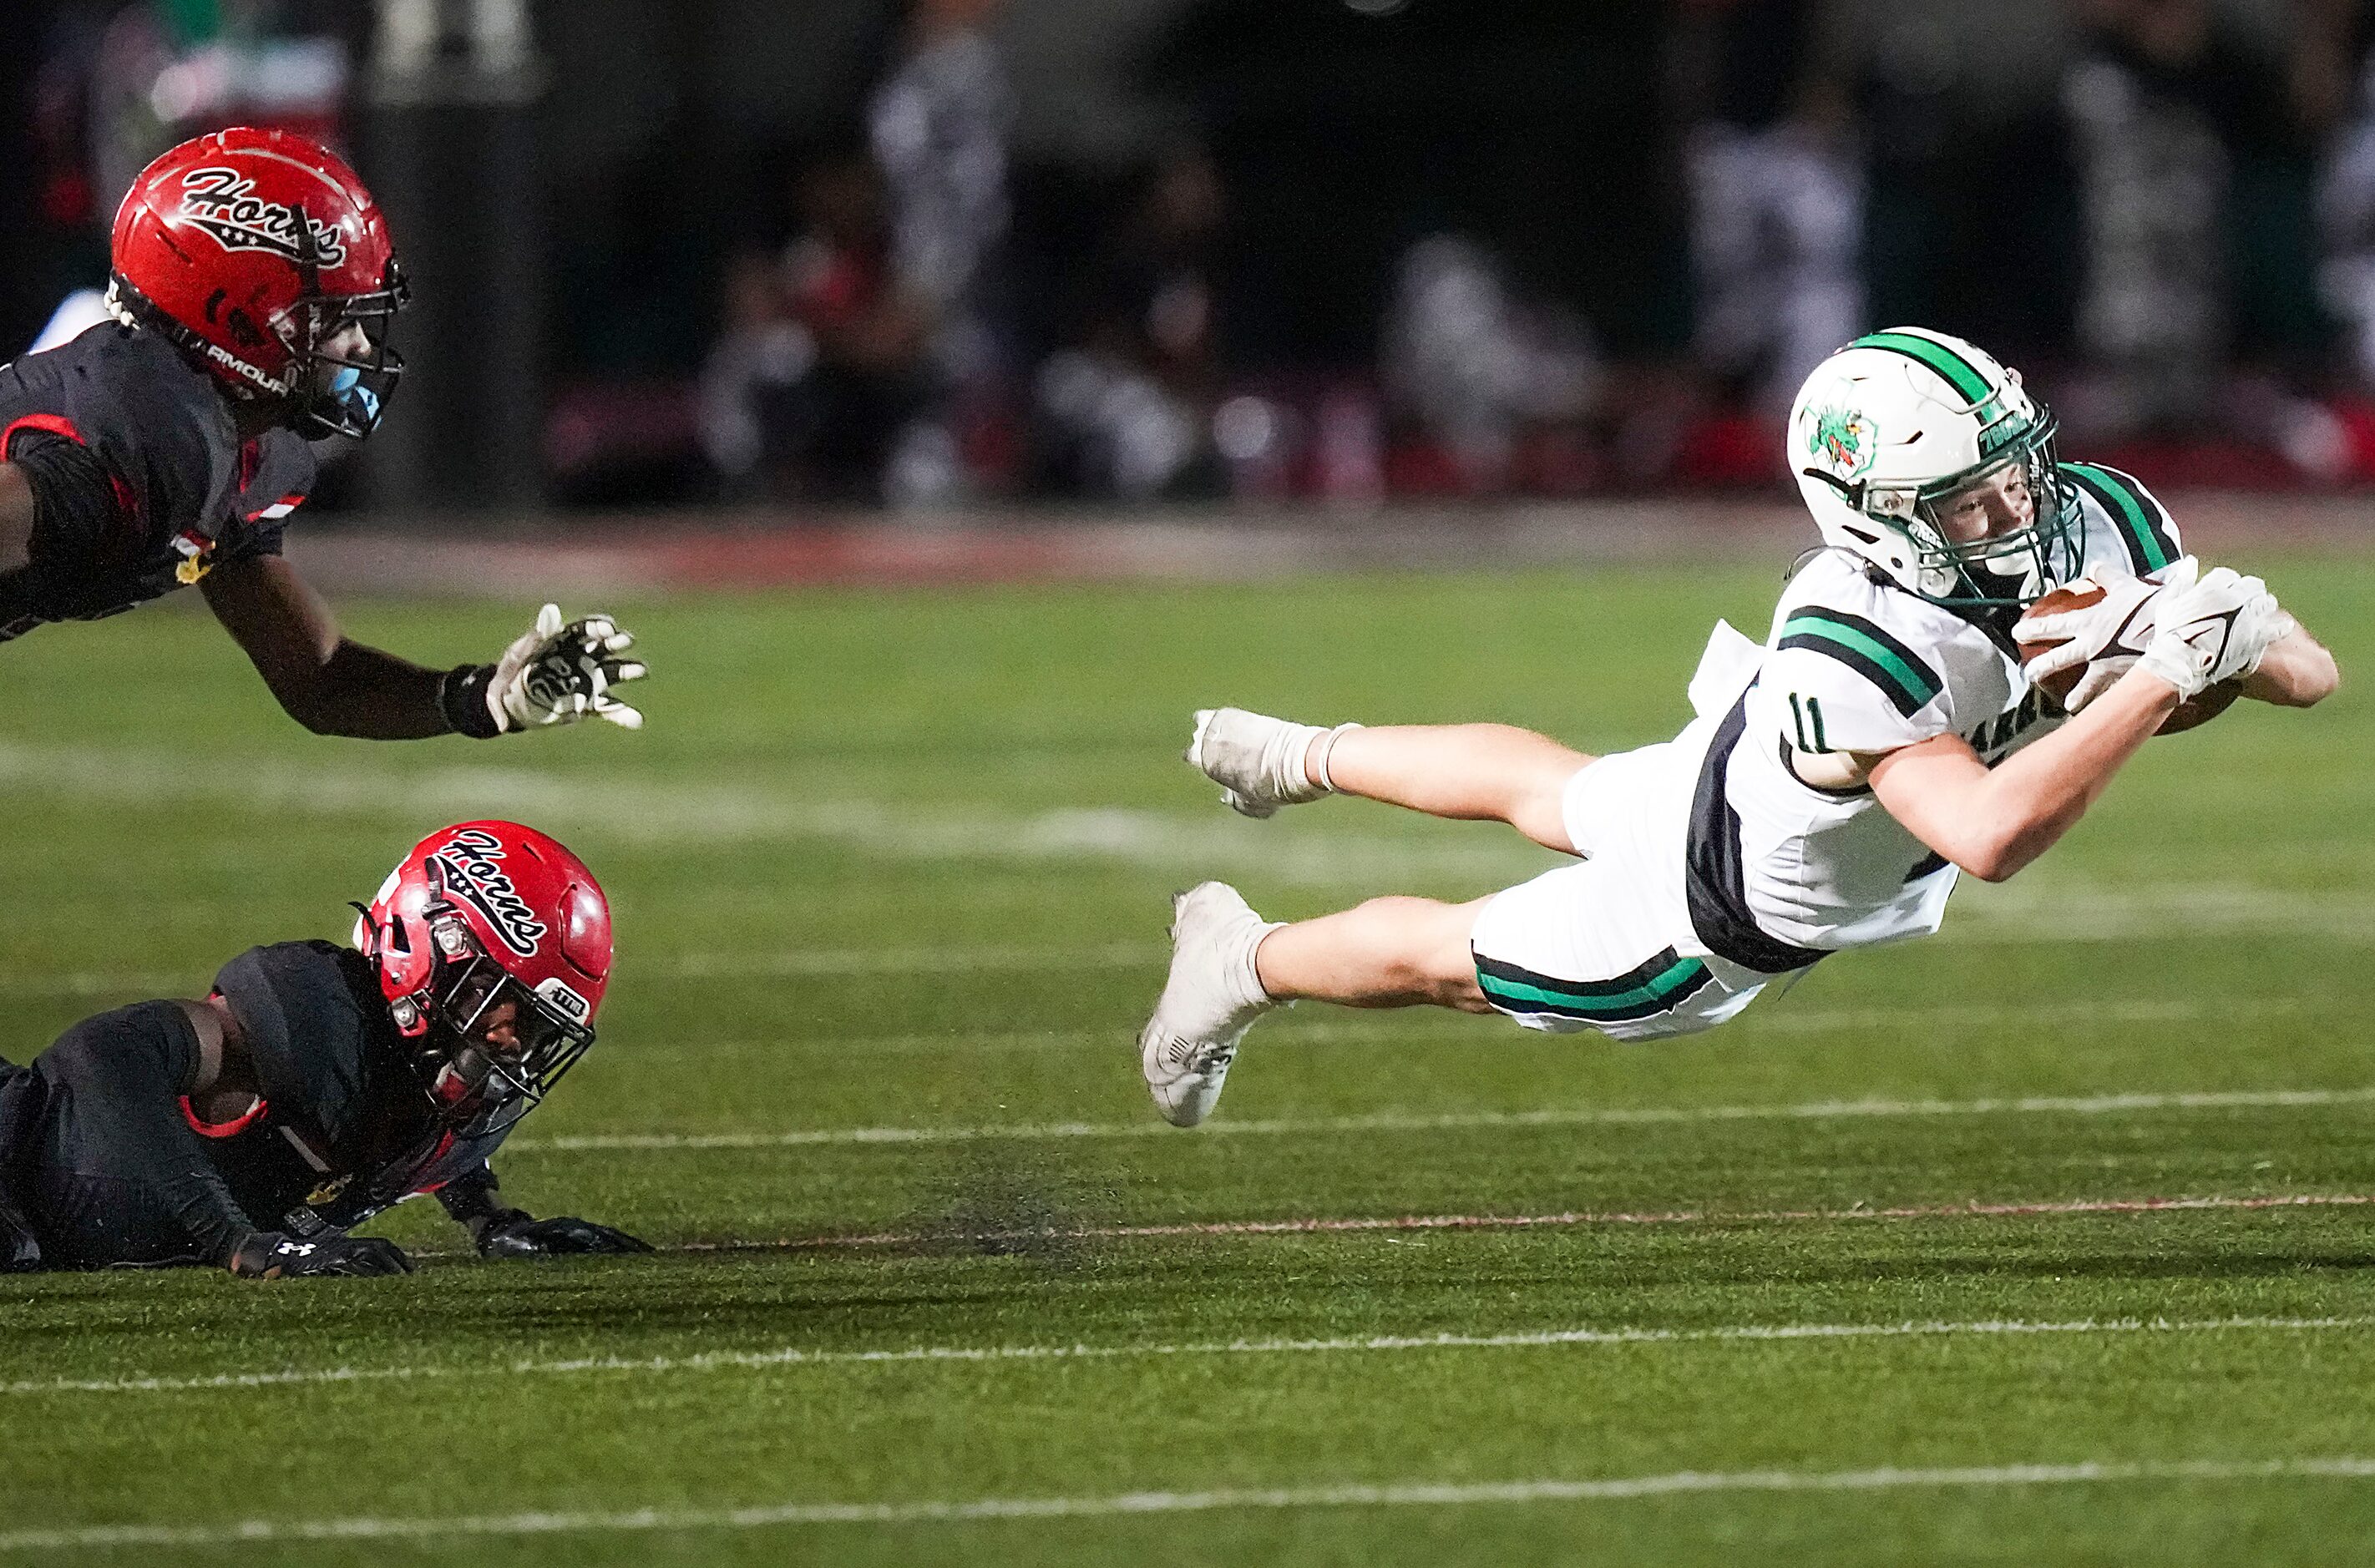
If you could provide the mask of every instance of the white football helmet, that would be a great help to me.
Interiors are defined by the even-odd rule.
[[[2051,412],[2024,391],[2019,374],[1964,340],[1923,328],[1899,327],[1861,336],[1820,363],[1801,389],[1790,414],[1788,449],[1802,493],[1826,543],[1863,558],[1911,593],[1952,607],[2025,606],[2078,572],[2076,492],[2055,468]],[[2020,465],[2035,511],[2029,525],[1976,541],[1954,543],[1939,524],[1941,504],[2014,465]]]

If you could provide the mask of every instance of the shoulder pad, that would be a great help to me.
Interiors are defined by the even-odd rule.
[[[1805,604],[1790,609],[1779,628],[1775,645],[1777,653],[1800,648],[1837,662],[1865,678],[1902,715],[1908,718],[1944,693],[1945,681],[1925,658],[1876,621],[1861,614]]]
[[[361,1062],[376,1019],[385,1019],[384,1008],[373,1011],[357,992],[359,955],[327,941],[309,940],[254,947],[223,965],[214,985],[240,1021],[276,1112],[312,1130],[333,1133],[323,1114],[346,1099],[347,1086],[361,1079]]]
[[[2177,529],[2167,512],[2140,481],[2123,472],[2099,465],[2066,461],[2059,466],[2060,475],[2078,489],[2091,535],[2099,526],[2115,537],[2131,571],[2138,577],[2162,569],[2183,554]],[[2091,513],[2100,513],[2099,525]]]

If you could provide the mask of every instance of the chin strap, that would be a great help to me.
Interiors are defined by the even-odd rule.
[[[260,368],[210,343],[160,309],[120,276],[112,276],[105,306],[121,324],[155,333],[171,344],[232,397],[244,402],[289,399],[290,393],[289,386],[267,376]],[[224,364],[243,379],[234,382],[212,375],[212,366]]]
[[[1862,483],[1850,483],[1821,469],[1810,467],[1800,470],[1802,477],[1818,480],[1829,486],[1838,493],[1843,502],[1859,514],[1862,513],[1865,487]]]

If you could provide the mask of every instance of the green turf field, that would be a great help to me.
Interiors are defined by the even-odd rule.
[[[2063,846],[2013,884],[1965,887],[1939,940],[1840,959],[1719,1032],[1658,1047],[1540,1039],[1492,1020],[1294,1009],[1257,1030],[1211,1126],[1178,1133],[1148,1109],[1130,1040],[1161,980],[1169,891],[1222,874],[1278,918],[1395,890],[1475,897],[1552,862],[1503,831],[1332,801],[1263,825],[1235,819],[1176,760],[1190,707],[1223,700],[1327,720],[1514,720],[1606,750],[1670,735],[1704,631],[1719,613],[1762,632],[1774,569],[814,595],[616,605],[650,650],[649,728],[386,747],[311,738],[284,720],[211,622],[163,607],[0,648],[0,1054],[22,1061],[73,1019],[125,999],[202,991],[216,963],[250,942],[332,934],[419,832],[460,815],[511,814],[561,835],[606,879],[622,954],[598,1048],[498,1161],[514,1201],[631,1227],[668,1250],[622,1263],[479,1265],[430,1204],[382,1221],[426,1261],[410,1279],[244,1285],[210,1272],[0,1280],[0,1566],[13,1561],[718,1562],[2337,1562],[2375,1536],[2375,1071],[2365,1006],[2375,984],[2375,563],[2304,555],[2265,571],[2362,681],[2309,715],[2251,708],[2150,750]],[[357,631],[430,663],[485,655],[533,608],[349,606]]]

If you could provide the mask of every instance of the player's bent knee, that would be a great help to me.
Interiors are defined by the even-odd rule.
[[[1533,842],[1565,853],[1576,853],[1566,818],[1567,793],[1576,776],[1598,759],[1544,741],[1545,754],[1511,772],[1507,781],[1501,818]]]
[[[1490,1014],[1496,1010],[1481,989],[1471,967],[1460,974],[1440,978],[1434,999],[1436,1004],[1449,1008],[1475,1014]]]
[[[1430,904],[1434,931],[1411,975],[1412,991],[1435,1005],[1467,1011],[1481,1012],[1492,1010],[1478,984],[1470,939],[1476,918],[1485,900],[1456,905]]]
[[[1540,785],[1513,802],[1507,818],[1509,824],[1536,843],[1567,854],[1577,853],[1566,811],[1567,786],[1579,769],[1570,769],[1542,780]]]

